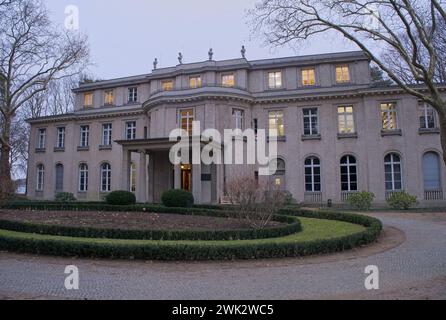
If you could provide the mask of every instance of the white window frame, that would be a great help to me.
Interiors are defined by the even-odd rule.
[[[397,191],[402,191],[404,190],[403,179],[403,170],[402,159],[401,155],[400,155],[396,153],[389,153],[387,154],[386,154],[385,158],[390,155],[391,157],[390,162],[384,160],[384,168],[388,165],[390,165],[391,169],[391,171],[386,173],[386,169],[384,169],[385,176],[390,172],[392,181],[387,181],[385,177],[385,190],[388,192]],[[401,180],[399,181],[401,185],[401,189],[396,189],[395,185],[398,181],[395,178],[395,165],[399,165],[400,169]],[[387,183],[389,182],[393,183],[392,184],[392,189],[387,189]],[[395,161],[394,156],[398,156],[399,157],[399,161]]]
[[[83,148],[89,147],[89,137],[90,129],[89,125],[81,125],[80,128],[80,147],[85,147]]]
[[[182,109],[179,109],[178,117],[179,121],[179,128],[182,129],[183,129],[190,135],[192,134],[192,125],[194,120],[195,114],[195,110],[192,108],[186,108]],[[183,119],[186,119],[186,129],[183,128],[182,123],[183,125]],[[185,115],[182,113],[187,111],[192,111],[192,115],[191,115],[188,113]],[[190,127],[190,131],[189,129]]]
[[[307,107],[309,108],[304,108],[302,109],[303,121],[303,125],[304,135],[307,136],[311,136],[318,135],[320,134],[319,127],[319,109],[316,107]],[[309,124],[309,133],[305,133],[305,121],[308,120]],[[314,117],[316,120],[316,124],[314,129],[313,127],[313,123],[312,121]],[[309,113],[307,116],[304,111],[308,111]],[[315,111],[315,113],[312,112]]]
[[[269,71],[267,75],[268,85],[268,89],[281,89],[283,86],[282,71]]]
[[[427,103],[420,101],[419,104],[419,113],[420,125],[420,129],[433,129],[437,128],[437,119],[436,110],[431,106]],[[430,117],[432,117],[433,121],[433,127],[429,127],[429,117]],[[424,127],[421,126],[421,117],[424,117]],[[431,116],[429,114],[429,112],[433,112]]]
[[[321,163],[320,159],[314,156],[310,156],[312,157],[307,157],[304,162],[304,176],[305,192],[321,192],[322,190],[322,180]],[[311,190],[307,190],[307,182],[306,178],[308,175],[307,176],[306,171],[307,167],[311,169],[311,175],[310,173],[311,179]],[[320,181],[317,183],[315,181],[315,177],[317,176],[315,173],[315,168],[319,168],[319,172],[318,177],[319,175]],[[316,184],[319,184],[319,189],[321,190],[316,190],[315,185],[316,187]],[[311,160],[311,164],[307,165],[306,163],[309,159]],[[315,164],[315,160],[319,160],[319,164]]]
[[[340,84],[352,82],[351,81],[350,66],[347,64],[343,64],[345,65],[337,65],[335,68],[335,79],[337,84]],[[342,79],[338,79],[338,75],[337,77],[339,67],[341,72],[341,77]],[[346,80],[343,79],[347,78]]]
[[[347,178],[348,190],[342,190],[342,168],[341,171],[341,191],[346,192],[358,191],[358,169],[356,157],[352,155],[346,155],[341,158],[342,161],[342,158],[346,157],[347,161],[346,163],[340,163],[341,168],[345,167],[347,168],[347,172],[346,174]],[[356,175],[356,190],[352,190],[352,175],[351,170],[352,166],[356,168],[356,173],[353,175]],[[350,160],[352,158],[356,159],[354,163],[351,163]]]
[[[398,119],[397,104],[396,102],[382,102],[380,105],[381,118],[382,124],[382,129],[390,131],[399,129]],[[394,114],[395,116],[395,128],[391,128],[392,116],[390,115]],[[385,126],[384,115],[387,120],[387,126]],[[389,108],[386,109],[382,109],[385,105]],[[389,107],[392,106],[392,108]]]
[[[100,187],[100,191],[104,193],[106,192],[110,192],[111,190],[111,165],[108,163],[102,163],[100,169],[100,183],[101,183]],[[104,188],[105,185],[105,190]]]
[[[244,110],[234,108],[232,112],[233,117],[234,121],[234,128],[237,129],[244,130]]]
[[[353,105],[345,105],[341,106],[337,106],[338,124],[338,133],[343,134],[355,133],[356,132],[355,128],[354,109]],[[350,117],[352,124],[351,129],[348,125],[349,119]],[[347,111],[347,108],[351,108],[352,111],[350,112]],[[341,108],[342,108],[342,112],[339,112]]]
[[[46,128],[40,128],[38,129],[37,142],[37,148],[40,149],[45,149],[46,141]]]
[[[136,120],[132,120],[130,121],[126,121],[125,126],[125,139],[128,140],[134,140],[136,139],[137,131],[137,122]]]
[[[114,90],[112,89],[108,90],[105,90],[104,95],[104,105],[106,106],[110,106],[114,105],[114,98],[115,100],[114,94]],[[110,95],[111,97],[111,101],[109,101],[110,99]]]
[[[112,144],[112,123],[105,123],[103,124],[102,125],[102,145],[105,146],[111,146]]]
[[[61,149],[65,148],[65,144],[66,128],[64,127],[58,127],[57,130],[57,136],[56,147]]]
[[[84,94],[84,106],[85,108],[89,108],[93,107],[94,101],[94,93],[92,92],[88,92]],[[88,100],[87,97],[90,97]]]
[[[227,74],[223,74],[221,77],[221,82],[223,87],[229,87],[227,88],[235,87],[235,77],[234,73],[231,73]],[[227,80],[232,78],[232,83],[228,84],[227,85]]]
[[[89,171],[88,173],[89,167],[88,169],[88,164],[84,163],[81,163],[78,168],[79,168],[78,187],[78,191],[81,192],[87,192],[88,190],[88,183],[89,177],[88,178]],[[83,178],[83,182],[82,184],[82,180]]]
[[[192,89],[198,88],[202,87],[202,79],[201,75],[197,75],[195,76],[190,76],[189,79],[189,88]],[[194,84],[192,84],[192,82],[194,79]]]
[[[133,160],[130,165],[130,178],[129,191],[134,193],[136,192],[137,182],[137,177],[136,164]]]
[[[270,110],[268,113],[268,135],[270,136],[274,136],[271,134],[271,130],[276,129],[277,131],[277,136],[280,137],[285,136],[284,115],[284,114],[283,110]],[[274,127],[271,126],[271,120],[274,120]]]
[[[304,68],[302,69],[301,70],[301,82],[302,86],[306,87],[311,86],[315,86],[317,82],[316,79],[316,69],[314,68]],[[310,71],[314,72],[313,73],[313,77],[314,83],[310,83],[311,82]],[[304,76],[304,73],[306,73],[306,76]],[[305,83],[306,82],[307,82],[309,83]]]
[[[44,189],[44,182],[45,168],[43,164],[39,164],[38,166],[37,164],[36,179],[36,191],[43,191]]]
[[[138,87],[129,87],[128,90],[128,103],[137,103],[138,101]]]

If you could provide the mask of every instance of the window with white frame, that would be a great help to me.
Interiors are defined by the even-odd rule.
[[[302,85],[305,86],[311,86],[316,84],[315,71],[315,69],[313,68],[307,68],[309,69],[304,69],[301,71],[302,81]]]
[[[193,76],[189,78],[189,87],[192,88],[198,88],[202,86],[202,81],[201,76]]]
[[[316,108],[304,108],[303,111],[304,132],[304,135],[308,136],[317,135],[319,134],[319,132],[318,109]]]
[[[44,128],[40,128],[42,129],[38,129],[37,138],[37,148],[39,149],[43,149],[45,148],[46,136],[46,129]]]
[[[235,78],[234,74],[226,74],[222,75],[222,86],[225,87],[234,87],[235,85]]]
[[[101,189],[100,187],[101,192],[110,192],[111,190],[111,166],[109,163],[105,163],[101,165]]]
[[[57,136],[56,147],[60,149],[66,148],[65,147],[65,134],[66,130],[65,127],[58,127],[57,130]]]
[[[341,191],[358,191],[357,165],[355,157],[351,155],[347,155],[342,157],[340,161],[341,183]]]
[[[84,107],[92,107],[93,105],[93,93],[91,92],[87,93],[85,93],[84,96]]]
[[[136,87],[130,87],[132,88],[128,88],[128,103],[136,103],[138,100],[138,88]]]
[[[235,127],[235,129],[238,129],[243,130],[244,128],[244,111],[240,109],[233,109],[232,113],[234,121]]]
[[[337,108],[338,118],[338,132],[342,134],[354,133],[355,131],[354,123],[353,106],[340,106]]]
[[[80,126],[80,147],[88,147],[89,145],[89,125],[84,125]]]
[[[39,191],[43,191],[44,187],[44,179],[45,169],[43,164],[39,164],[37,167],[36,186],[36,190]]]
[[[112,90],[106,90],[105,92],[104,101],[104,105],[109,106],[114,105],[114,91]]]
[[[389,153],[391,154],[386,155],[384,160],[385,168],[385,185],[386,191],[401,191],[403,187],[402,180],[402,167],[401,158],[398,154],[394,153]]]
[[[83,163],[79,165],[79,184],[78,188],[79,192],[84,192],[88,191],[88,165],[84,163]]]
[[[277,136],[282,137],[280,136],[285,136],[284,128],[283,111],[269,111],[268,115],[269,121],[268,120],[269,126],[269,136],[275,136],[275,134],[274,130],[276,130],[276,132]]]
[[[162,90],[165,91],[172,91],[174,86],[173,80],[164,80],[166,81],[162,81],[161,86],[162,86]]]
[[[136,138],[136,121],[129,121],[127,122],[126,123],[126,139],[129,140],[135,140]]]
[[[136,192],[136,166],[135,162],[132,161],[130,167],[130,192]]]
[[[424,102],[419,102],[419,111],[420,129],[432,129],[436,128],[436,113],[433,107],[428,104]]]
[[[268,72],[268,88],[271,89],[278,89],[282,88],[282,72],[280,71],[276,71],[272,72]]]
[[[398,128],[398,123],[397,114],[396,103],[392,102],[388,102],[390,103],[381,103],[381,108],[382,128],[385,130],[397,130]]]
[[[181,129],[185,130],[189,135],[192,135],[192,131],[193,127],[192,127],[194,119],[194,110],[192,109],[184,109],[179,111],[180,125]]]
[[[320,192],[321,190],[321,167],[319,158],[315,157],[308,157],[305,161],[305,191],[308,192]]]
[[[336,83],[345,83],[350,82],[350,77],[349,66],[347,65],[338,65],[340,66],[336,66]]]
[[[111,146],[112,142],[112,125],[111,123],[107,123],[102,125],[102,145],[105,146]]]

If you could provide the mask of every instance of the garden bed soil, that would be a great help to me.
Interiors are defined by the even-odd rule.
[[[246,229],[250,228],[249,224],[234,218],[226,218],[202,216],[183,215],[173,214],[159,214],[144,212],[99,212],[55,211],[30,211],[8,210],[0,210],[0,219],[7,220],[39,224],[65,226],[80,227],[88,227],[110,229],[135,230],[192,230],[196,231],[217,230],[231,230]],[[270,227],[285,225],[282,223],[272,221],[267,225]]]

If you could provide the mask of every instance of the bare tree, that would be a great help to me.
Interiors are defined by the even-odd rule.
[[[240,220],[248,223],[252,228],[261,229],[267,226],[274,214],[277,214],[285,205],[286,193],[276,189],[271,183],[259,183],[256,179],[249,177],[241,177],[229,181],[227,185],[227,192],[231,203],[237,207],[236,211]]]
[[[11,191],[11,168],[10,164],[12,127],[17,115],[21,110],[41,93],[45,91],[51,83],[77,74],[87,66],[89,53],[86,36],[66,30],[60,30],[50,21],[48,12],[41,0],[16,0],[0,1],[0,12],[1,16],[0,31],[0,109],[2,117],[0,139],[0,197],[8,195]]]
[[[438,113],[441,130],[441,140],[444,161],[446,164],[446,101],[442,93],[445,88],[446,72],[446,13],[444,0],[427,0],[423,1],[407,0],[261,0],[250,13],[252,20],[254,32],[261,30],[269,43],[275,45],[292,44],[310,39],[320,34],[339,34],[355,44],[397,85],[411,95],[433,106]]]

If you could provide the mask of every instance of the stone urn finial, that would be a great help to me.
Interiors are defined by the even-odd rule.
[[[157,68],[158,63],[158,59],[156,58],[155,57],[153,64],[153,69],[156,70]]]
[[[211,47],[208,53],[209,57],[209,61],[212,61],[213,59],[213,50]]]
[[[242,45],[241,54],[243,59],[244,57],[245,59],[246,54],[246,50],[244,45]]]
[[[179,52],[178,58],[179,64],[183,64],[183,56],[181,52]]]

